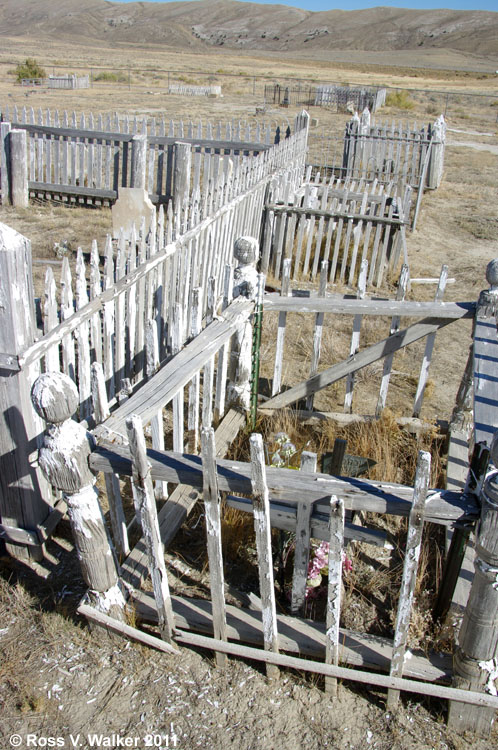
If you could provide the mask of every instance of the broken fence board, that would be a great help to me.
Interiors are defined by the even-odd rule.
[[[403,348],[449,324],[451,320],[444,318],[427,318],[403,330],[397,332],[386,339],[365,349],[352,358],[331,367],[311,378],[270,399],[265,404],[265,409],[279,409],[294,403],[371,364]]]

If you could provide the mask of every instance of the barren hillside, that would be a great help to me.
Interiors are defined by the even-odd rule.
[[[429,59],[442,49],[487,58],[494,71],[498,54],[498,13],[478,11],[431,10],[425,11],[382,7],[357,11],[334,10],[322,12],[313,12],[280,5],[263,5],[225,0],[200,0],[196,2],[138,3],[115,3],[102,0],[88,0],[83,4],[76,0],[0,0],[0,35],[101,42],[109,46],[133,43],[139,45],[158,44],[172,48],[203,52],[208,47],[287,54],[298,54],[310,58],[337,55],[338,50],[378,52],[426,52]]]

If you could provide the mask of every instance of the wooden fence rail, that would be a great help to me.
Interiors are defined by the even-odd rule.
[[[412,417],[419,417],[421,410],[437,331],[454,321],[474,317],[476,308],[475,303],[443,303],[442,298],[448,268],[444,266],[434,302],[417,302],[403,300],[404,293],[398,294],[395,300],[367,299],[361,277],[356,299],[350,295],[326,294],[327,267],[325,261],[322,266],[322,286],[319,294],[313,293],[305,296],[301,293],[291,291],[287,280],[283,280],[281,293],[266,294],[263,301],[263,310],[267,313],[278,313],[279,329],[275,357],[272,397],[260,406],[264,413],[288,407],[303,399],[307,399],[307,408],[311,407],[313,395],[322,389],[344,378],[348,379],[344,408],[346,412],[352,412],[354,374],[377,361],[385,360],[377,405],[377,415],[383,410],[386,404],[390,376],[395,353],[423,338],[427,339],[412,411]],[[284,347],[287,315],[294,312],[316,315],[311,356],[310,377],[305,381],[282,389],[281,376],[285,354]],[[320,360],[321,334],[324,323],[323,316],[328,313],[353,316],[353,328],[349,358],[331,365],[318,373],[318,365]],[[372,315],[391,319],[388,338],[360,350],[361,319],[365,315]],[[416,317],[420,319],[404,329],[400,329],[400,320],[404,317]],[[406,286],[408,269],[404,265],[400,277],[400,287]],[[364,265],[365,279],[368,271],[365,260]]]
[[[327,623],[326,629],[320,624],[276,613],[272,576],[271,550],[265,535],[274,522],[270,502],[275,501],[294,509],[294,530],[299,502],[319,508],[324,517],[325,529],[330,515],[330,540],[340,539],[331,518],[336,512],[337,498],[341,498],[345,507],[383,513],[390,512],[409,515],[408,540],[416,546],[422,518],[440,523],[454,523],[457,519],[474,518],[478,511],[474,498],[459,493],[427,491],[428,467],[425,454],[420,457],[415,483],[417,503],[413,506],[411,488],[365,481],[358,487],[356,482],[314,473],[295,472],[264,466],[262,462],[261,437],[254,434],[250,463],[215,460],[206,440],[202,458],[165,452],[148,452],[150,477],[204,488],[206,502],[213,504],[219,492],[238,493],[247,496],[240,501],[249,513],[254,513],[255,525],[261,538],[257,546],[261,585],[261,612],[227,605],[221,571],[223,566],[220,526],[211,520],[207,523],[208,544],[212,535],[210,564],[213,605],[200,599],[188,600],[172,595],[172,605],[176,629],[188,634],[193,644],[195,632],[216,634],[213,640],[205,638],[202,645],[222,653],[243,654],[242,642],[256,643],[272,655],[266,660],[269,665],[287,665],[277,656],[281,650],[313,657],[308,669],[320,670],[316,658],[335,665],[338,649],[342,663],[382,671],[391,671],[392,682],[385,682],[374,672],[370,683],[392,688],[390,700],[395,701],[395,691],[411,688],[400,677],[415,677],[426,681],[418,684],[418,693],[461,699],[462,693],[427,684],[451,678],[451,668],[446,658],[410,652],[410,660],[400,659],[409,621],[417,561],[411,553],[405,556],[403,578],[404,584],[398,605],[398,617],[394,641],[350,632]],[[94,470],[130,475],[134,470],[128,447],[107,443],[91,454],[90,461]],[[139,618],[156,623],[158,607],[151,596],[134,589],[131,594]],[[329,612],[334,611],[337,624],[340,608],[340,585],[333,581],[329,587]],[[340,572],[343,544],[330,544],[329,573],[336,567]],[[481,693],[464,695],[464,700],[490,706],[488,698]],[[356,677],[344,670],[340,672],[341,678]],[[276,677],[279,671],[269,668],[269,676]],[[340,674],[332,671],[323,673],[331,677]],[[94,615],[87,608],[84,613],[92,619]],[[228,639],[232,640],[233,648],[228,648]]]

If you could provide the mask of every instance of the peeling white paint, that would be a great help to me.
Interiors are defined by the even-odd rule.
[[[492,585],[493,589],[498,590],[498,567],[494,567],[487,564],[480,558],[476,558],[475,564],[481,571],[484,575],[490,574],[495,575],[495,581]]]
[[[492,660],[479,662],[479,667],[483,670],[488,672],[489,676],[486,685],[486,691],[494,696],[498,696],[497,686],[495,685],[495,681],[498,680],[498,658],[493,658]]]
[[[98,499],[98,494],[96,490],[93,486],[86,486],[80,491],[71,495],[66,497],[68,504],[68,510],[74,529],[81,534],[88,538],[92,538],[92,533],[89,527],[94,524],[103,525],[104,521]]]
[[[124,608],[126,603],[125,598],[119,584],[116,584],[105,592],[100,592],[93,590],[91,591],[92,595],[92,605],[102,613],[108,613],[113,607]]]

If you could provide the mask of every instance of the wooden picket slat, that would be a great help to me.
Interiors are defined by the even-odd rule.
[[[162,545],[161,541],[155,501],[146,450],[142,424],[140,417],[131,415],[127,420],[126,425],[133,465],[133,491],[136,513],[141,525],[146,546],[150,572],[159,620],[159,628],[163,639],[167,642],[171,642],[175,624]]]
[[[344,525],[345,517],[344,502],[333,495],[330,500],[329,529],[328,580],[326,627],[326,646],[325,663],[337,666],[339,662],[339,632],[342,577],[342,569],[343,563],[342,558],[344,538]],[[332,697],[336,697],[337,691],[337,680],[333,677],[325,677],[325,689]]]
[[[217,476],[215,435],[213,427],[202,429],[201,435],[203,479],[203,496],[204,502],[208,558],[209,562],[210,582],[213,619],[214,637],[220,640],[227,641],[227,632],[224,585],[223,562],[221,536],[220,498],[218,487]],[[218,666],[223,667],[227,665],[227,656],[217,652],[216,659]]]
[[[273,568],[268,487],[266,483],[266,474],[264,456],[264,449],[261,435],[253,434],[250,438],[251,468],[251,478],[255,534],[257,551],[262,613],[264,648],[275,653],[279,651]],[[267,664],[266,672],[268,677],[272,679],[278,678],[279,672],[278,668],[271,664]]]
[[[312,504],[302,501],[297,504],[296,525],[296,534],[291,599],[291,614],[298,614],[303,607],[305,602],[308,566],[309,560],[311,536],[311,522]],[[316,472],[317,457],[314,453],[302,451],[300,470],[311,474]]]
[[[424,511],[430,478],[431,458],[430,453],[420,450],[418,458],[415,480],[412,507],[409,517],[403,572],[398,604],[390,672],[390,677],[403,677],[403,664],[406,651],[411,612],[422,540],[422,535],[424,520]],[[396,708],[399,698],[399,690],[389,689],[387,705],[390,710]]]

